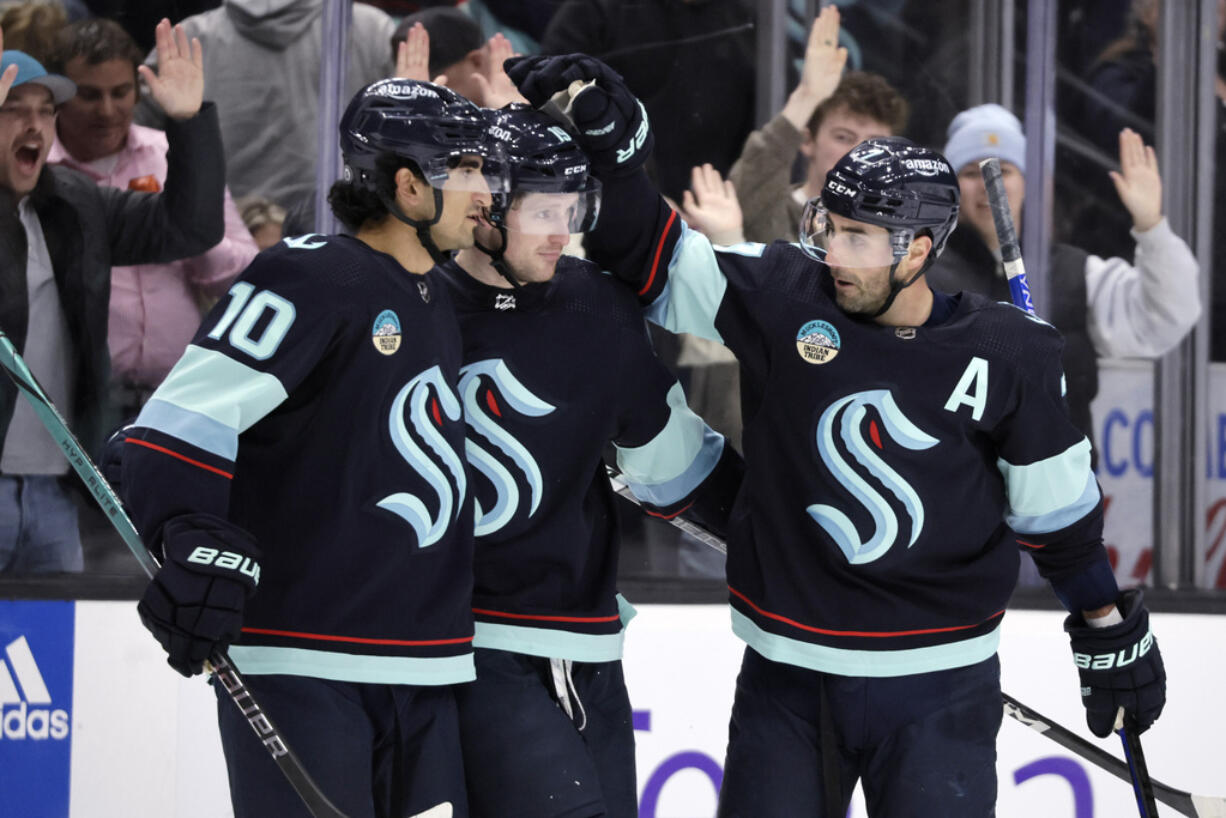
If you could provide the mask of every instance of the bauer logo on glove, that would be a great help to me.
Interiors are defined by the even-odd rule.
[[[1098,670],[1109,670],[1113,668],[1123,668],[1148,654],[1154,643],[1152,629],[1147,631],[1145,635],[1139,643],[1134,643],[1130,649],[1125,649],[1115,652],[1099,654],[1074,653],[1074,662],[1077,667]]]

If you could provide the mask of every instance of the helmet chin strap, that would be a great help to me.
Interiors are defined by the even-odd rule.
[[[430,228],[441,219],[443,207],[443,198],[441,190],[431,187],[434,201],[434,217],[428,220],[413,219],[403,212],[396,203],[384,194],[379,194],[379,199],[393,216],[405,224],[414,228],[419,241],[429,254],[435,264],[443,264],[450,257],[438,248],[430,232]]]
[[[912,285],[930,266],[928,258],[917,272],[904,282],[900,282],[894,275],[903,258],[899,258],[890,266],[889,277],[890,292],[880,308],[868,317],[874,319],[888,311],[902,290]]]
[[[504,258],[505,249],[507,245],[507,232],[504,224],[500,218],[494,225],[501,239],[501,246],[497,248],[486,247],[478,241],[474,241],[474,246],[490,258],[491,266],[515,289],[521,288],[521,284],[512,273]]]

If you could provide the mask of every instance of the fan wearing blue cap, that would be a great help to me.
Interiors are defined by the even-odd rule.
[[[109,406],[108,308],[112,265],[170,261],[200,255],[223,237],[224,162],[215,106],[204,103],[201,47],[164,19],[156,31],[158,70],[141,68],[151,91],[172,118],[167,127],[169,196],[101,187],[84,174],[45,162],[55,142],[57,110],[77,93],[72,80],[49,73],[35,58],[16,50],[4,51],[0,32],[0,248],[0,277],[6,294],[0,301],[0,328],[10,338],[87,451],[96,454],[112,421]],[[63,479],[70,467],[60,449],[7,378],[0,382],[0,519],[16,522],[0,531],[0,575],[83,570],[84,564],[75,504]]]
[[[55,137],[54,125],[56,108],[76,94],[75,83],[62,76],[48,74],[39,62],[24,52],[9,49],[0,55],[0,143],[3,147],[3,159],[0,163],[0,186],[8,187],[20,196],[33,189]]]

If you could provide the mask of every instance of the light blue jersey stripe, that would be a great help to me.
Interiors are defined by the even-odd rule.
[[[679,384],[674,383],[667,394],[670,416],[664,428],[651,440],[639,447],[617,447],[617,463],[633,493],[641,500],[659,506],[671,505],[689,494],[712,472],[723,451],[724,437],[709,428],[688,408],[683,390]]]
[[[1100,499],[1100,490],[1094,475],[1091,473],[1087,475],[1083,491],[1077,501],[1066,507],[1050,513],[1027,516],[1009,512],[1005,516],[1006,522],[1014,532],[1022,534],[1044,534],[1060,530],[1081,519],[1097,505]]]
[[[582,634],[545,628],[476,621],[474,647],[495,649],[549,658],[586,662],[600,662],[617,661],[622,659],[625,629],[637,613],[636,609],[619,593],[617,601],[622,630],[615,634]]]
[[[732,608],[733,632],[761,655],[771,660],[813,670],[851,677],[894,677],[925,673],[972,665],[987,659],[996,653],[999,642],[999,628],[994,628],[991,632],[957,642],[911,649],[875,651],[836,648],[799,641],[764,631],[745,615]]]
[[[136,425],[157,430],[195,446],[232,461],[237,459],[238,434],[235,430],[204,415],[152,397],[142,409],[136,421]]]
[[[443,657],[412,657],[360,655],[307,649],[250,645],[231,645],[229,654],[242,674],[263,675],[280,674],[361,683],[427,685],[441,685],[466,682],[476,679],[472,653]]]
[[[622,657],[625,629],[615,634],[584,634],[544,628],[476,621],[474,647],[495,649],[543,657],[585,662],[604,662],[618,660]]]
[[[276,376],[258,371],[220,353],[189,344],[182,356],[152,398],[204,416],[237,433],[244,432],[287,399],[287,392]]]
[[[727,288],[727,281],[718,265],[712,245],[704,235],[691,229],[681,222],[682,237],[675,245],[668,266],[668,284],[646,312],[648,319],[674,332],[686,332],[722,343],[723,339],[714,326],[714,321]],[[737,245],[733,253],[746,254],[743,250],[755,245]]]
[[[998,458],[997,465],[1005,480],[1009,508],[1005,517],[1007,523],[1015,532],[1035,534],[1059,530],[1081,518],[1097,504],[1100,496],[1097,483],[1090,469],[1090,442],[1084,438],[1061,453],[1028,465],[1018,466]]]

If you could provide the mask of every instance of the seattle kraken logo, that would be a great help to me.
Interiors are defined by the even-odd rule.
[[[419,548],[424,548],[438,541],[444,534],[451,520],[459,515],[466,489],[466,479],[463,462],[440,431],[444,418],[457,422],[461,417],[461,407],[458,398],[446,382],[439,367],[434,366],[413,378],[397,393],[389,417],[390,434],[397,451],[429,484],[438,498],[438,515],[433,517],[420,497],[402,492],[389,495],[377,503],[379,507],[396,514],[408,522],[416,533]],[[451,481],[430,458],[410,433],[405,421],[407,405],[409,418],[416,436],[426,443],[450,473]]]
[[[865,438],[864,429],[868,406],[875,408],[891,438],[910,450],[925,450],[940,442],[916,427],[899,409],[888,390],[872,390],[852,394],[831,404],[823,413],[818,423],[817,442],[822,460],[842,486],[862,503],[871,515],[874,526],[873,535],[865,542],[845,513],[829,505],[812,504],[806,510],[835,541],[852,564],[868,563],[884,555],[896,541],[900,527],[898,517],[884,496],[851,467],[835,445],[835,424],[839,424],[839,435],[848,452],[900,501],[912,519],[908,548],[916,542],[924,526],[924,506],[913,487],[880,458]],[[876,422],[870,421],[869,434],[875,447],[882,448]]]
[[[460,387],[467,423],[472,430],[491,442],[519,468],[530,493],[529,516],[535,513],[541,500],[543,485],[541,471],[535,459],[522,444],[496,422],[490,413],[500,418],[502,414],[499,397],[513,410],[530,417],[541,417],[554,411],[555,407],[533,394],[508,369],[502,359],[490,359],[469,364],[461,369]],[[480,536],[489,535],[503,528],[514,516],[520,505],[520,488],[516,477],[489,452],[476,443],[471,434],[466,441],[466,453],[469,463],[492,483],[496,492],[496,500],[492,508],[485,511],[477,501],[475,535]],[[483,383],[488,383],[484,396],[484,406],[480,399]]]

